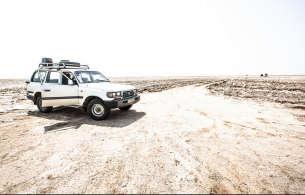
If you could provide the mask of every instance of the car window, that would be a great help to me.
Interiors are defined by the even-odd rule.
[[[60,75],[61,77],[60,73],[56,72],[49,72],[48,77],[47,75],[46,83],[52,83],[59,84],[60,82]]]
[[[44,71],[38,71],[34,72],[34,73],[31,79],[31,82],[39,82],[44,81],[46,74],[46,72]]]
[[[105,82],[109,82],[109,80],[103,75],[99,72],[97,71],[76,71],[75,74],[80,83],[94,83]]]
[[[77,77],[81,83],[87,83],[91,82],[91,80],[90,73],[88,72],[81,72],[80,74],[76,74]]]
[[[91,72],[92,80],[95,81],[104,81],[105,79],[105,77],[97,72]]]

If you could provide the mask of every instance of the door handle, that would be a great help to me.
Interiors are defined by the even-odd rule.
[[[49,89],[44,89],[43,91],[48,92],[52,91]]]

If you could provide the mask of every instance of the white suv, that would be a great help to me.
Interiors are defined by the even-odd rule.
[[[130,109],[132,105],[138,102],[140,98],[135,87],[129,85],[115,84],[110,82],[104,75],[97,71],[90,70],[88,66],[65,60],[58,63],[53,63],[51,58],[43,58],[42,62],[37,70],[33,74],[29,82],[27,80],[27,98],[32,100],[38,108],[40,112],[46,113],[52,111],[53,107],[68,106],[79,106],[84,108],[93,119],[98,120],[102,120],[108,117],[111,109],[118,108],[125,111]]]

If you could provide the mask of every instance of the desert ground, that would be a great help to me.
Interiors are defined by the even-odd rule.
[[[126,112],[114,110],[106,121],[95,121],[89,118],[86,113],[76,108],[59,108],[48,114],[41,114],[31,102],[25,98],[24,80],[0,80],[0,193],[305,193],[305,77],[301,76],[239,77],[230,77],[155,78],[112,78],[114,82],[137,85],[141,93],[141,101]]]

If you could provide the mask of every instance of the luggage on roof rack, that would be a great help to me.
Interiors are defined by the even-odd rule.
[[[44,57],[43,59],[42,57],[42,63],[53,63],[53,62],[52,58],[48,58]]]
[[[61,65],[61,64],[64,65],[72,66],[76,67],[80,67],[82,65],[80,63],[76,62],[72,62],[68,60],[62,60],[58,63]]]
[[[52,58],[42,58],[42,60],[40,64],[39,65],[39,69],[89,69],[89,66],[87,65],[81,65],[80,63],[76,62],[72,62],[68,60],[62,60],[58,63],[53,63],[53,62]]]

